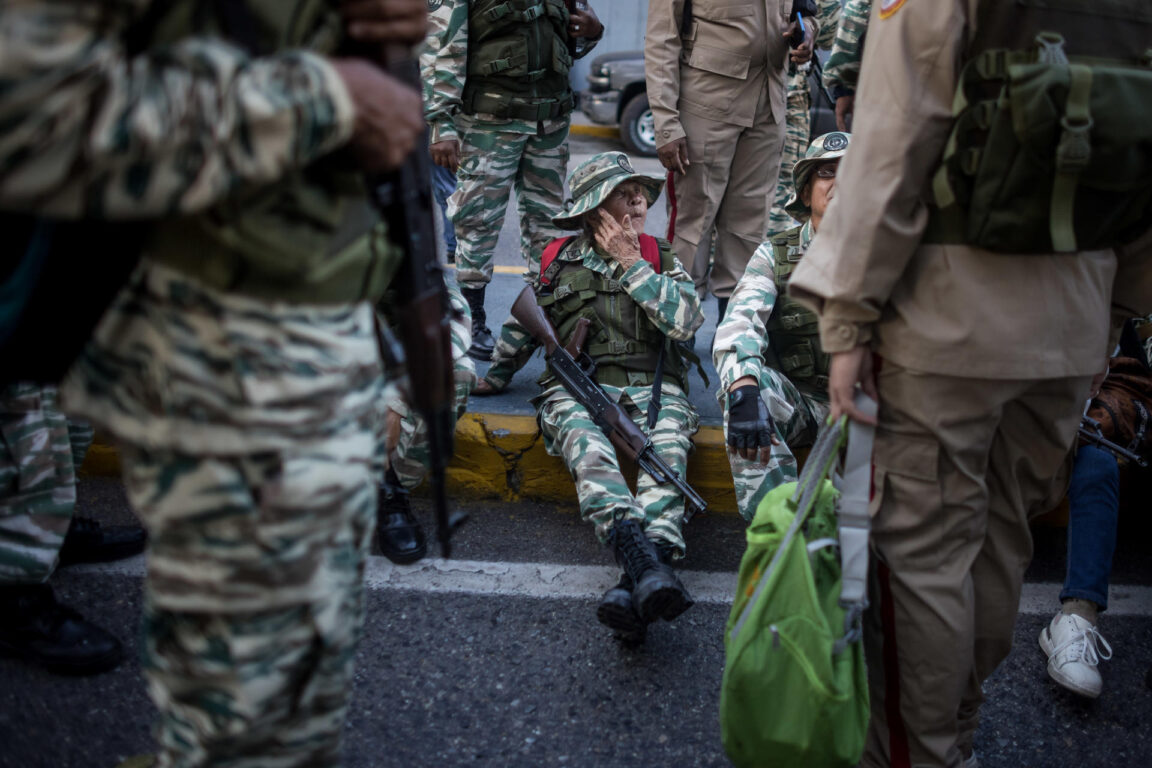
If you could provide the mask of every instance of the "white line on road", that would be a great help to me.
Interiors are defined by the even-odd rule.
[[[410,566],[397,566],[381,557],[369,557],[365,583],[369,589],[469,594],[541,599],[596,599],[619,578],[619,569],[607,566],[569,565],[549,563],[519,563],[428,558]],[[683,570],[679,574],[695,600],[700,603],[729,604],[736,587],[736,572],[710,572]],[[1110,589],[1108,615],[1152,617],[1152,587],[1113,585]],[[1056,583],[1025,583],[1020,604],[1020,613],[1046,615],[1057,610],[1061,585]],[[139,556],[118,562],[71,568],[73,572],[144,577],[144,558]]]

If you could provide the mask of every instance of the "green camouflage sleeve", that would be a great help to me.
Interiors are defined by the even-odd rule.
[[[854,91],[858,80],[863,49],[864,37],[867,30],[872,0],[848,0],[841,14],[832,51],[824,68],[824,84],[830,89],[838,88]]]
[[[129,58],[120,41],[121,34],[149,0],[128,3],[0,3],[0,203],[4,207],[56,216],[141,217],[204,209],[242,183],[265,184],[345,143],[352,131],[355,110],[339,74],[323,58],[300,50],[256,59],[217,39],[190,38],[161,50]]]
[[[758,247],[730,299],[725,317],[717,327],[713,349],[713,360],[720,379],[719,397],[722,403],[729,386],[744,375],[759,378],[759,371],[763,366],[768,343],[766,324],[772,313],[778,294],[774,278],[774,258],[771,243],[766,241]]]
[[[467,72],[468,21],[468,0],[430,0],[430,23],[435,32],[435,49],[423,71],[426,91],[425,116],[431,130],[431,143],[459,138],[454,122],[454,117],[461,108],[463,90]]]
[[[840,0],[818,0],[817,9],[817,20],[819,29],[815,39],[815,47],[819,49],[828,49],[832,47],[835,39],[841,12]]]
[[[662,333],[674,341],[688,340],[702,324],[704,319],[699,299],[692,279],[677,259],[672,269],[664,273],[657,273],[648,263],[641,260],[626,271],[620,279],[621,285]]]

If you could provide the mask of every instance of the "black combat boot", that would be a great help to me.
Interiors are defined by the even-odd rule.
[[[401,484],[393,469],[389,467],[386,473],[384,482],[379,489],[377,523],[377,539],[382,554],[395,564],[411,564],[424,557],[427,552],[426,536],[421,526],[412,513],[409,501],[409,493]]]
[[[616,523],[612,529],[610,541],[617,561],[634,584],[632,598],[636,611],[644,621],[651,622],[661,617],[670,622],[694,604],[687,591],[671,568],[660,561],[656,546],[645,535],[638,521],[626,520]]]
[[[494,338],[486,323],[486,314],[484,306],[485,296],[485,287],[479,288],[462,288],[461,290],[470,308],[472,324],[472,343],[467,353],[469,357],[481,362],[490,362],[494,347]]]
[[[645,641],[647,624],[637,612],[632,599],[633,583],[628,574],[624,573],[617,584],[605,592],[597,609],[597,618],[601,623],[615,631],[615,636],[626,645],[639,645]]]
[[[143,551],[146,540],[146,534],[142,526],[103,526],[97,521],[88,517],[74,516],[65,537],[59,553],[59,565],[64,566],[82,563],[92,563],[113,561],[136,555]]]
[[[123,650],[118,638],[86,620],[75,611],[58,603],[50,586],[40,585],[0,585],[0,613],[4,618],[0,625],[0,655],[15,657],[37,664],[54,673],[79,675],[95,674],[115,668],[123,658]]]

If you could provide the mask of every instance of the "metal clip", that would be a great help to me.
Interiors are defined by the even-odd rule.
[[[1037,46],[1037,58],[1039,63],[1067,66],[1069,62],[1064,49],[1065,41],[1062,36],[1054,32],[1040,32],[1035,39]]]

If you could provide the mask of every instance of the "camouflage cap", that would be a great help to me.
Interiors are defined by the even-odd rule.
[[[841,159],[850,143],[850,133],[835,131],[818,137],[812,141],[804,157],[796,163],[792,171],[794,185],[792,197],[785,206],[785,211],[798,220],[805,221],[811,214],[811,209],[800,200],[800,195],[816,166],[828,161]]]
[[[664,182],[663,178],[636,173],[625,152],[614,151],[597,154],[577,166],[570,175],[568,181],[571,196],[565,203],[564,210],[552,217],[552,222],[561,229],[576,230],[582,227],[581,217],[604,202],[617,185],[627,181],[637,181],[644,190],[649,205],[654,204],[660,195]]]

